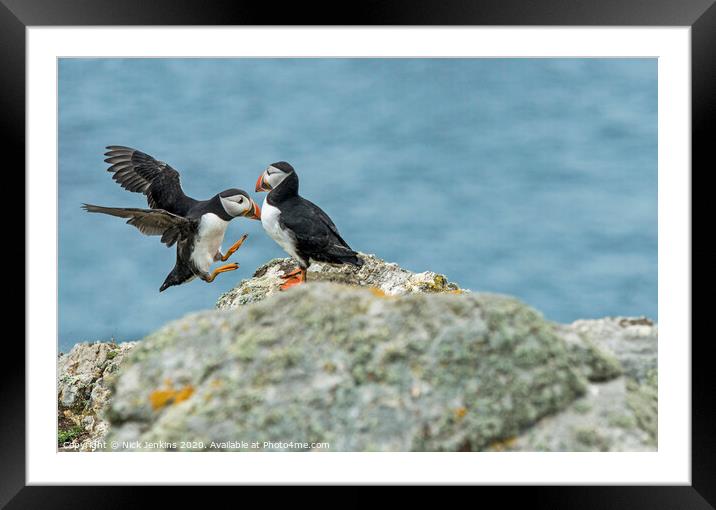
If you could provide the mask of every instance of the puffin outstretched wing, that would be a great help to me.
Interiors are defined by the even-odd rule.
[[[82,208],[89,212],[105,214],[128,219],[126,223],[136,227],[141,232],[146,235],[161,235],[161,242],[170,247],[180,240],[190,238],[196,231],[198,224],[197,220],[188,219],[160,209],[117,208],[100,206],[89,204],[83,204]]]
[[[162,209],[171,213],[183,216],[197,201],[187,196],[181,188],[179,172],[166,163],[155,159],[151,156],[138,150],[123,146],[114,146],[107,147],[105,162],[111,165],[107,170],[113,174],[112,178],[126,190],[146,194],[149,207],[153,209]]]
[[[299,197],[301,203],[291,208],[290,213],[279,215],[279,221],[282,227],[291,231],[295,237],[297,250],[306,254],[315,260],[320,261],[339,263],[349,263],[361,266],[363,261],[357,257],[357,253],[351,249],[339,233],[334,223],[322,209],[311,202]]]

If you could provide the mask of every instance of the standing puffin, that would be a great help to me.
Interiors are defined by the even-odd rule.
[[[259,177],[256,184],[255,192],[269,191],[262,205],[263,212],[261,217],[262,225],[268,234],[293,258],[298,261],[299,268],[282,276],[286,281],[279,289],[284,290],[306,281],[307,269],[312,261],[325,262],[333,264],[349,264],[360,267],[364,264],[356,252],[352,250],[340,235],[336,226],[326,213],[316,205],[298,195],[299,181],[294,168],[287,162],[281,161],[270,165]]]
[[[181,187],[179,173],[169,165],[135,149],[121,146],[108,146],[105,161],[111,164],[107,171],[114,173],[112,178],[128,191],[143,193],[147,198],[149,209],[104,207],[83,203],[83,207],[87,212],[101,213],[128,219],[127,223],[134,226],[147,235],[161,235],[161,242],[170,247],[177,244],[176,264],[160,288],[160,292],[171,286],[183,284],[198,277],[207,282],[212,282],[218,274],[238,269],[239,265],[234,262],[209,271],[212,262],[225,261],[239,248],[246,238],[246,233],[223,255],[220,248],[229,222],[238,215],[260,220],[260,209],[245,191],[237,189],[228,189],[207,200],[201,201],[186,196]]]

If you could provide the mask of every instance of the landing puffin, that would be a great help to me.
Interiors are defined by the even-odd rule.
[[[218,274],[238,269],[239,265],[235,263],[226,264],[209,272],[212,262],[225,261],[240,247],[246,238],[246,233],[224,254],[220,250],[229,221],[240,216],[261,220],[260,208],[245,191],[238,189],[228,189],[207,200],[200,201],[186,195],[181,188],[179,172],[167,164],[137,150],[122,146],[108,146],[105,161],[111,165],[108,169],[115,181],[129,191],[143,193],[147,198],[150,209],[105,207],[83,203],[83,208],[88,212],[105,214],[128,219],[127,223],[136,227],[145,235],[161,235],[161,242],[170,247],[177,244],[177,262],[158,291],[162,292],[172,286],[188,282],[198,277],[207,282],[212,282]]]
[[[325,262],[333,264],[349,264],[360,267],[364,263],[340,235],[338,229],[328,215],[316,205],[298,195],[299,179],[293,167],[287,162],[281,161],[272,164],[258,177],[255,192],[269,191],[263,203],[261,219],[263,228],[299,265],[297,269],[282,276],[286,281],[279,288],[284,290],[306,281],[307,269],[312,261]]]

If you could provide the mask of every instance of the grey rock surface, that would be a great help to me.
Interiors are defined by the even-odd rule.
[[[572,367],[567,347],[553,327],[532,309],[510,297],[481,294],[413,294],[390,298],[368,290],[316,281],[253,305],[229,311],[202,312],[173,323],[144,340],[128,359],[116,384],[109,415],[113,425],[109,438],[116,441],[200,441],[206,445],[233,440],[328,442],[335,451],[481,450],[498,439],[512,436],[539,418],[563,409],[586,390],[587,379]]]
[[[655,451],[657,447],[657,412],[658,408],[657,363],[657,326],[647,318],[611,317],[597,320],[579,320],[569,325],[558,325],[558,331],[570,347],[574,360],[591,381],[585,394],[560,413],[544,418],[512,442],[507,449],[523,451]],[[595,357],[595,350],[601,353]]]

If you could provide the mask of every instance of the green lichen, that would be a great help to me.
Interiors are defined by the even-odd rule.
[[[592,408],[592,406],[585,400],[579,400],[574,404],[573,408],[577,413],[581,414],[585,414],[589,412]]]
[[[608,422],[611,426],[619,427],[628,430],[630,430],[637,426],[637,422],[634,415],[630,414],[622,413],[610,413],[607,418]]]
[[[632,411],[638,427],[647,432],[652,440],[656,443],[658,432],[658,389],[657,374],[656,370],[651,370],[646,376],[642,384],[630,379],[627,384],[627,404]]]
[[[570,345],[570,358],[575,365],[580,367],[590,381],[595,382],[602,382],[614,379],[623,373],[623,368],[615,356],[596,345],[593,341],[584,336],[580,336],[580,343]]]
[[[584,450],[593,451],[609,451],[609,441],[599,433],[599,431],[590,427],[579,427],[574,432],[574,436],[578,444],[582,446]]]
[[[69,428],[61,429],[58,430],[57,439],[58,446],[61,446],[66,443],[71,442],[78,438],[84,434],[84,429],[80,426],[76,425]]]

